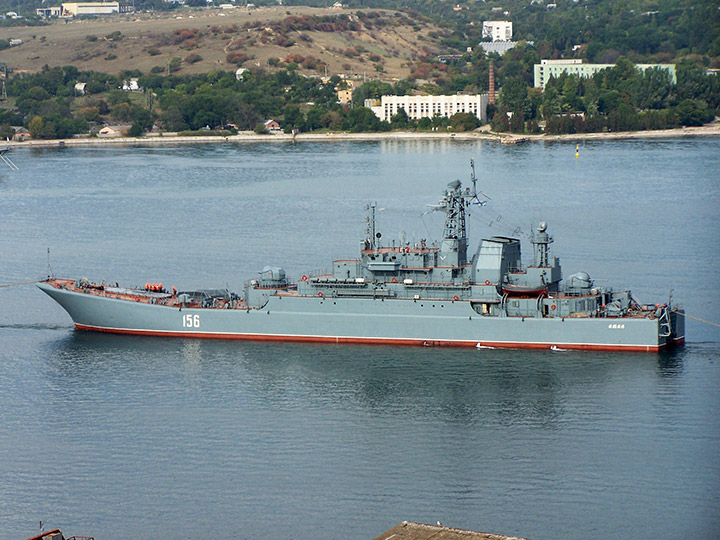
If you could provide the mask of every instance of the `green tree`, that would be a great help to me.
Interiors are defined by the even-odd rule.
[[[506,132],[510,130],[510,126],[508,117],[506,112],[503,109],[496,111],[491,122],[491,127],[493,131],[498,132]]]
[[[450,124],[453,128],[454,131],[462,132],[467,131],[471,131],[475,129],[479,126],[480,122],[474,114],[470,113],[464,113],[457,113],[450,117]]]
[[[711,121],[714,115],[708,108],[706,103],[701,100],[691,100],[687,99],[680,102],[676,108],[677,119],[679,123],[684,126],[700,126],[707,122]]]
[[[0,126],[0,140],[7,140],[12,138],[15,132],[13,128],[7,123],[2,123]]]
[[[524,80],[518,76],[505,81],[501,91],[500,100],[503,107],[507,110],[520,111],[524,117],[526,112],[530,111],[530,103],[528,95],[528,88]]]
[[[139,123],[135,122],[134,122],[128,131],[128,136],[133,137],[140,137],[143,133],[144,131],[142,127]]]
[[[43,132],[44,126],[44,122],[43,118],[39,116],[34,116],[29,122],[27,127],[30,133],[33,138],[40,138]]]
[[[296,128],[302,131],[305,126],[305,119],[304,115],[298,106],[290,105],[285,108],[283,112],[284,122],[285,125],[291,128]]]
[[[409,118],[404,108],[400,107],[396,113],[392,116],[390,121],[391,127],[395,129],[406,128],[409,122]]]

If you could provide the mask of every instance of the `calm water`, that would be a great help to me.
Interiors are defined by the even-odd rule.
[[[0,538],[19,539],[37,533],[39,520],[68,534],[92,535],[101,540],[203,538],[368,539],[406,519],[542,539],[669,538],[717,539],[720,528],[720,328],[687,320],[688,346],[662,355],[464,350],[214,342],[98,335],[73,331],[69,316],[32,285],[0,290]],[[0,284],[38,279],[48,273],[48,246],[53,274],[133,284],[158,281],[181,288],[223,286],[236,290],[266,264],[282,264],[293,277],[309,270],[327,268],[332,258],[354,256],[364,235],[364,203],[377,200],[383,238],[434,239],[441,233],[442,215],[421,215],[426,204],[436,202],[447,181],[468,178],[470,157],[476,160],[480,188],[491,200],[469,218],[472,246],[484,235],[522,233],[546,219],[566,275],[585,269],[600,284],[629,286],[642,302],[666,301],[669,291],[695,317],[720,323],[720,139],[585,142],[576,161],[574,143],[537,144],[507,148],[491,143],[421,142],[15,150],[19,173],[0,167]]]

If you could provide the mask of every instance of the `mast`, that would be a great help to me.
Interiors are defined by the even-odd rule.
[[[366,205],[366,210],[368,210],[368,215],[366,218],[367,227],[366,232],[366,238],[364,242],[364,250],[375,250],[376,246],[376,223],[375,216],[377,204],[378,203],[374,202]]]
[[[549,244],[553,242],[553,238],[546,232],[547,228],[546,222],[540,222],[536,232],[532,238],[532,242],[535,248],[536,261],[536,266],[541,267],[549,267]]]
[[[448,184],[442,201],[434,208],[443,211],[447,214],[444,227],[440,251],[442,266],[463,266],[467,261],[466,208],[477,195],[474,162],[471,158],[471,173],[472,191],[469,187],[463,191],[461,182],[457,180]]]

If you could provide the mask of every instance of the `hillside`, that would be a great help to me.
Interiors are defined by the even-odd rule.
[[[155,13],[137,13],[82,20],[56,20],[45,26],[0,28],[0,39],[22,39],[22,45],[3,50],[0,59],[14,72],[39,71],[45,64],[51,67],[71,65],[81,69],[115,74],[125,70],[160,73],[170,71],[182,74],[204,73],[212,70],[261,67],[267,69],[286,67],[288,63],[296,63],[301,73],[312,74],[341,73],[374,76],[381,72],[384,79],[401,79],[410,73],[409,62],[427,54],[441,52],[445,48],[438,43],[445,33],[423,17],[382,10],[375,11],[361,10],[355,11],[321,8],[276,6],[251,10],[187,9]]]

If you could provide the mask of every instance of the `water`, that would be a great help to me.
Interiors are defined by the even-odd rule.
[[[236,343],[99,335],[74,331],[67,314],[33,286],[0,289],[0,538],[25,538],[37,532],[39,521],[68,533],[107,539],[219,538],[369,539],[405,519],[542,539],[659,538],[717,538],[720,528],[720,330],[688,319],[686,348],[655,355]],[[585,142],[576,161],[574,143],[548,143],[511,147],[479,142],[389,142],[14,150],[21,172],[0,171],[0,284],[38,279],[47,273],[48,255],[55,275],[140,284],[150,281],[186,288],[227,285],[237,291],[266,264],[282,264],[295,278],[310,269],[328,268],[331,258],[354,256],[364,235],[364,203],[378,201],[378,227],[386,238],[437,238],[443,216],[420,214],[450,180],[468,178],[470,157],[476,158],[480,190],[491,199],[468,220],[473,246],[482,236],[529,232],[531,224],[546,219],[566,275],[585,269],[600,284],[630,286],[641,302],[665,301],[670,290],[692,316],[720,323],[720,142],[716,139]]]

